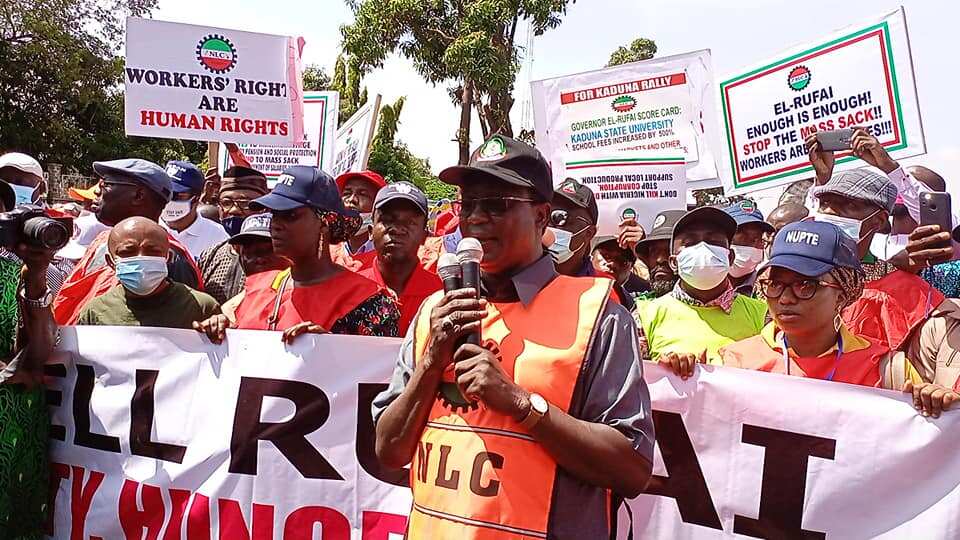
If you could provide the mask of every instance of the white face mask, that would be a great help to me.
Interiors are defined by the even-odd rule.
[[[184,201],[170,201],[164,208],[161,216],[164,221],[169,223],[177,221],[187,216],[191,210],[193,199],[191,199]]]
[[[583,248],[585,244],[583,244],[575,250],[571,250],[570,247],[573,237],[583,232],[585,228],[575,233],[570,232],[562,229],[550,227],[548,229],[553,233],[555,240],[547,249],[556,263],[561,264],[569,260],[579,251]]]
[[[880,233],[876,233],[872,239],[870,247],[870,253],[880,260],[888,261],[904,250],[909,240],[909,235],[905,234],[888,235]]]
[[[721,284],[728,276],[730,264],[729,259],[729,249],[701,242],[696,245],[684,248],[676,255],[677,272],[680,278],[691,287],[703,291],[711,290]]]
[[[860,220],[816,212],[813,217],[814,221],[829,223],[833,224],[839,228],[842,232],[855,241],[859,243],[863,238],[872,232],[871,230],[865,234],[860,233],[864,222],[872,218],[876,213],[872,214],[863,220]]]
[[[732,245],[731,248],[735,255],[735,259],[731,267],[729,272],[732,277],[739,278],[745,276],[753,272],[764,258],[764,253],[762,249],[757,248],[750,246]]]

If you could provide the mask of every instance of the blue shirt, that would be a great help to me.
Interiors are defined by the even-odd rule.
[[[956,260],[941,264],[922,270],[919,276],[932,285],[949,298],[956,298],[960,297],[960,260]]]

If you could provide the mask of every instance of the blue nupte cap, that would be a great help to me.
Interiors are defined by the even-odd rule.
[[[203,173],[194,165],[187,161],[169,161],[166,165],[166,171],[173,181],[172,188],[175,193],[191,193],[198,194],[202,191],[205,181]]]
[[[253,210],[260,211],[264,209],[275,211],[287,211],[306,206],[319,211],[334,212],[346,217],[359,217],[357,211],[345,209],[336,184],[333,178],[323,171],[315,167],[297,165],[286,169],[278,178],[273,190],[268,194],[252,201],[250,205]]]
[[[775,228],[764,220],[762,212],[758,209],[753,201],[745,200],[724,208],[724,211],[734,218],[738,228],[744,225],[752,223],[759,223],[768,232],[775,232]]]
[[[770,259],[759,268],[759,273],[770,267],[779,267],[788,269],[807,277],[815,277],[827,273],[837,266],[857,269],[861,268],[856,242],[847,236],[836,226],[830,223],[806,220],[786,225],[776,236],[772,247]]]
[[[171,178],[164,169],[152,162],[137,158],[126,158],[117,160],[94,162],[93,167],[96,174],[102,177],[118,176],[137,181],[158,194],[167,201],[171,200],[173,191]]]

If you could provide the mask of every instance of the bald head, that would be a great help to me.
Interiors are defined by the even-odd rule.
[[[784,227],[789,224],[800,221],[807,217],[809,213],[808,209],[802,205],[794,203],[786,203],[773,210],[767,218],[767,222],[771,224],[778,233]]]
[[[166,230],[154,221],[141,217],[132,217],[119,222],[111,231],[108,241],[108,251],[115,258],[123,258],[137,256],[146,256],[167,257],[170,249],[169,238]]]
[[[937,173],[923,166],[911,166],[906,169],[906,172],[925,185],[933,191],[942,192],[946,192],[946,184],[944,178]]]

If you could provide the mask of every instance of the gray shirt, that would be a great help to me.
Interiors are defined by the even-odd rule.
[[[635,322],[627,310],[615,302],[608,302],[604,308],[587,349],[585,363],[576,384],[568,413],[573,417],[590,422],[606,424],[618,430],[631,441],[635,450],[652,463],[654,436],[649,393],[642,373]],[[608,538],[606,494],[604,490],[586,484],[558,467],[548,528],[550,538]],[[512,277],[504,290],[491,291],[482,283],[481,295],[493,302],[520,302],[525,306],[558,275],[550,256],[545,256]],[[412,376],[414,365],[413,335],[417,324],[413,321],[401,346],[399,357],[388,388],[373,401],[373,415],[376,423],[386,407],[400,395]],[[548,324],[553,314],[543,313],[544,324]]]

